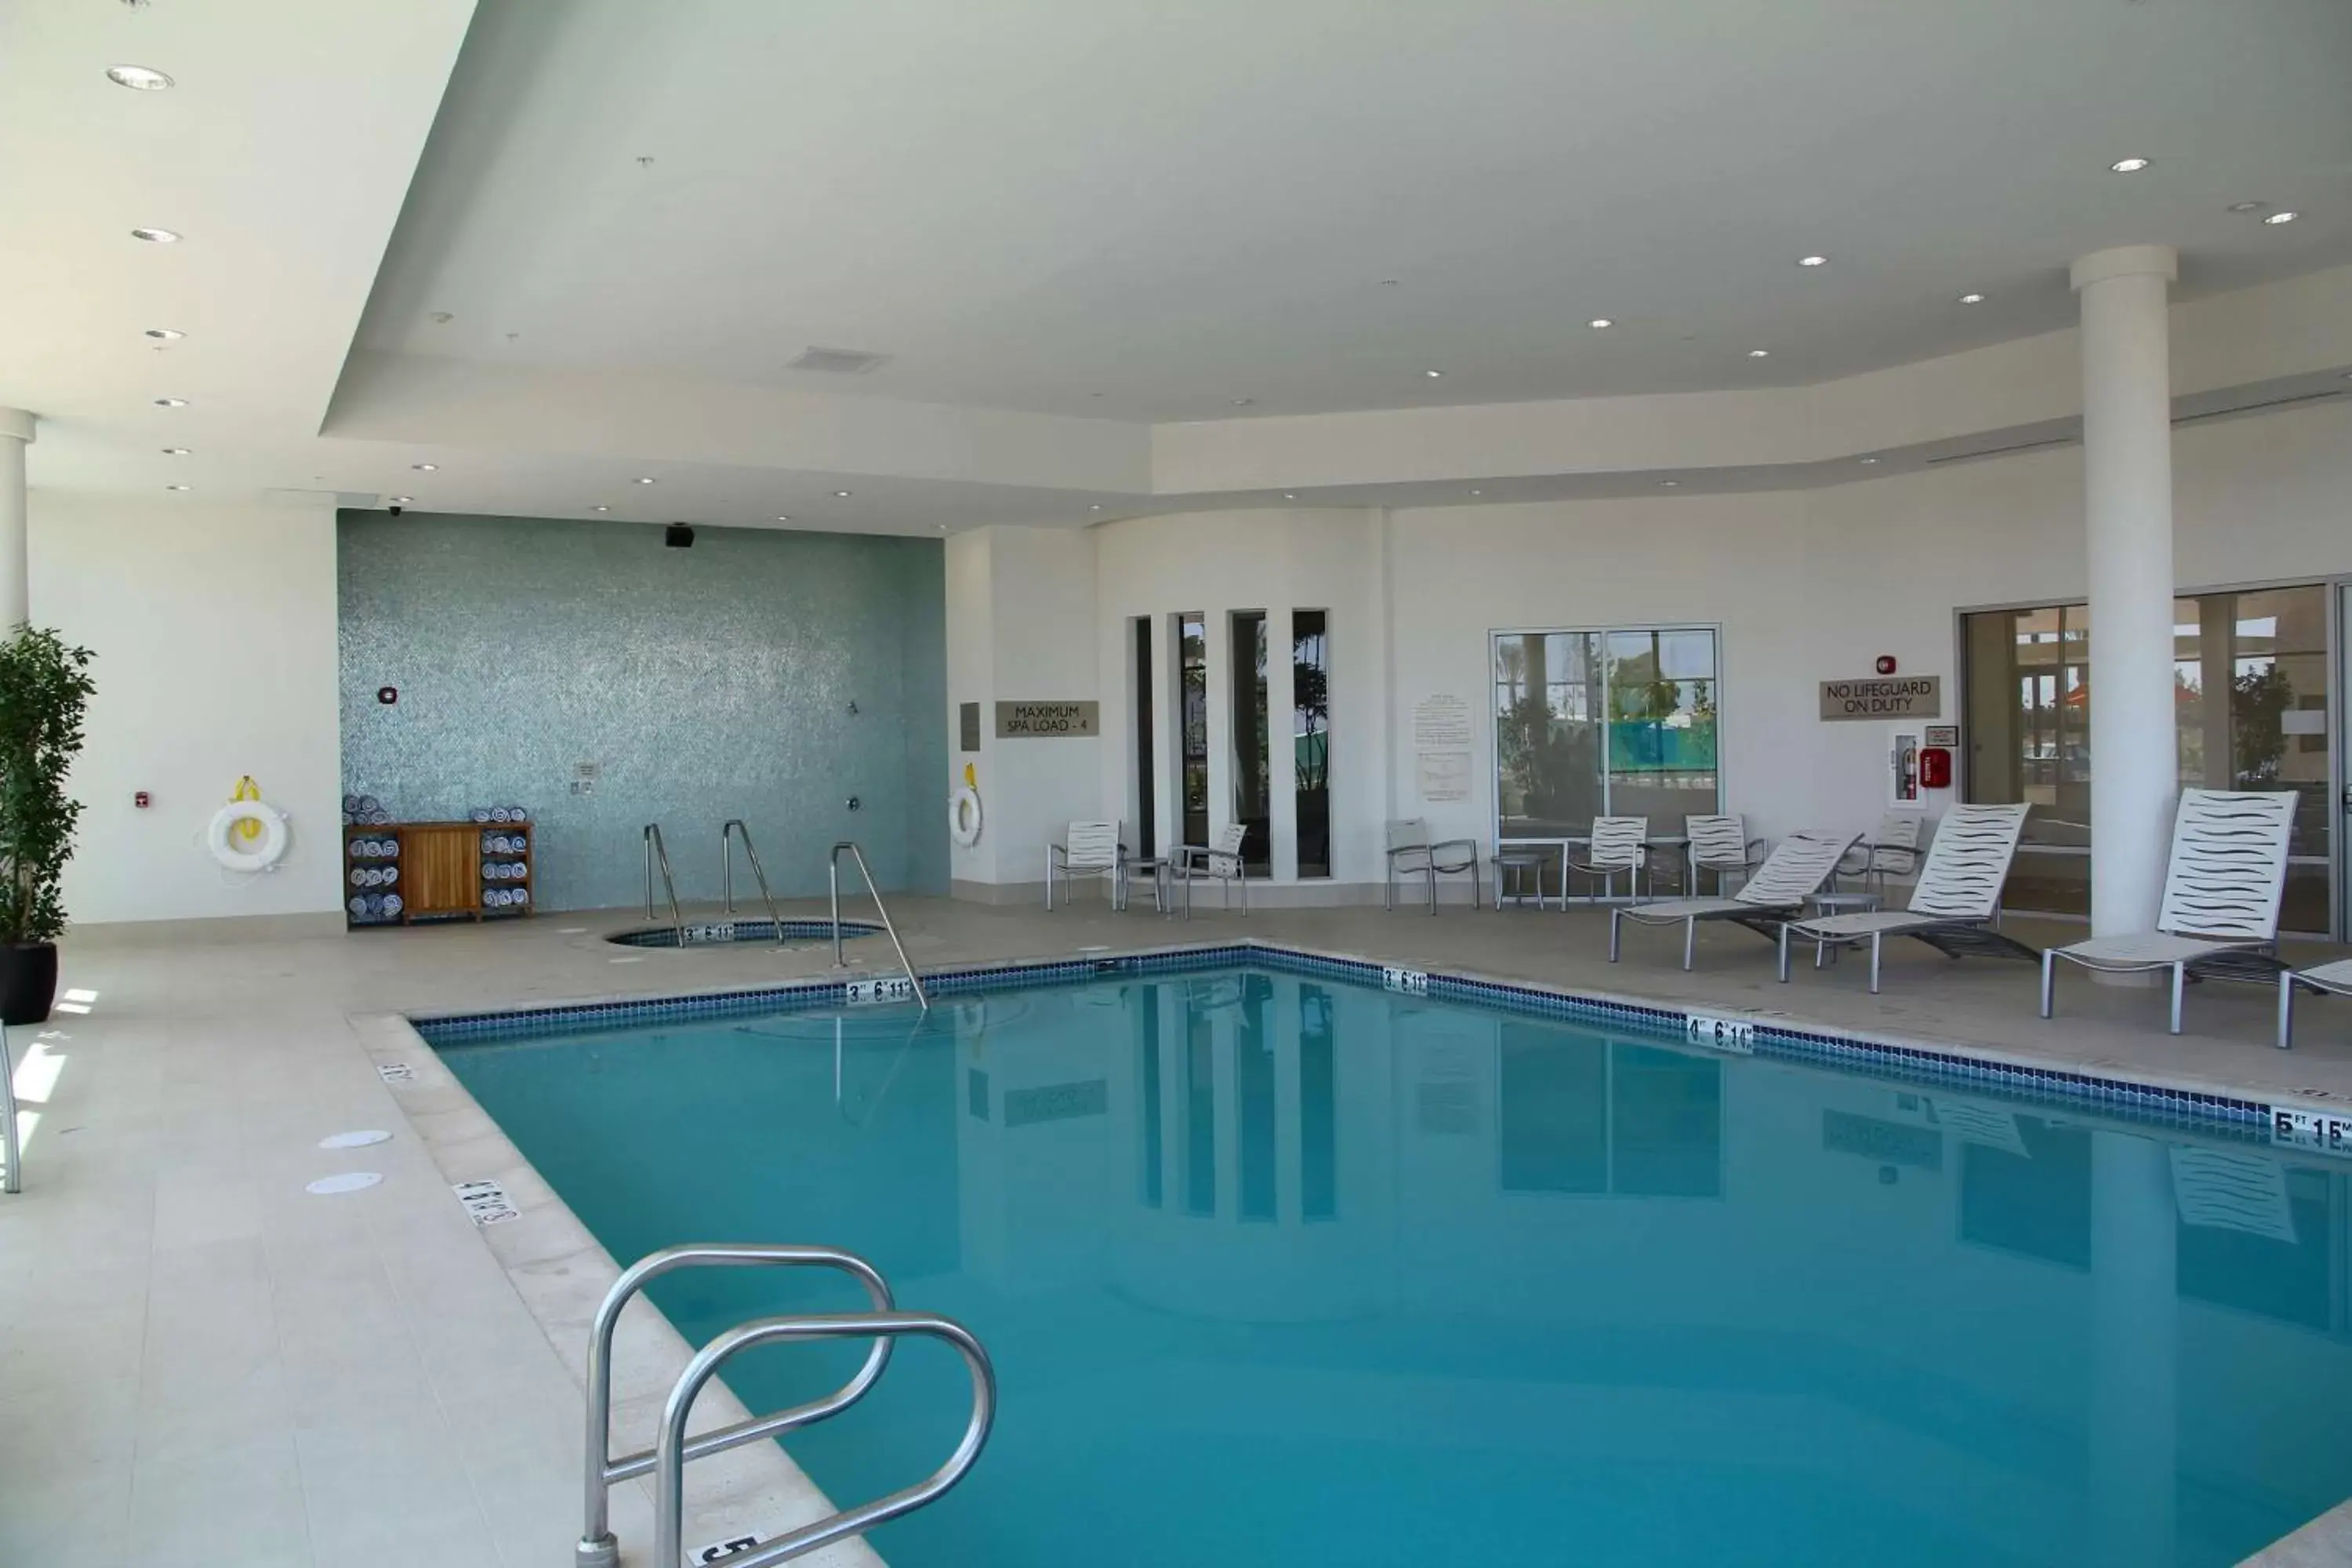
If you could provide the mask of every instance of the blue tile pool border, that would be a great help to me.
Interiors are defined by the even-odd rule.
[[[1738,1015],[1754,1025],[1753,1056],[1908,1084],[1990,1092],[2010,1099],[2091,1110],[2131,1121],[2185,1128],[2258,1142],[2270,1142],[2274,1107],[2242,1098],[1922,1046],[1895,1044]],[[1383,988],[1396,973],[1412,973],[1414,995],[1685,1039],[1689,1010],[1550,990],[1538,986],[1438,972],[1399,972],[1381,963],[1244,940],[1170,950],[950,966],[923,976],[934,997],[1092,982],[1106,977],[1186,973],[1247,964],[1288,973]],[[526,1039],[592,1029],[846,1005],[850,982],[825,978],[670,997],[649,997],[446,1015],[411,1014],[407,1019],[429,1046],[439,1047]]]

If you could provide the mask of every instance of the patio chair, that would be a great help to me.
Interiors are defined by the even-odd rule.
[[[2239,978],[2268,977],[2286,966],[2272,953],[2286,867],[2288,840],[2297,796],[2294,792],[2226,792],[2190,788],[2181,792],[2158,919],[2154,931],[2107,936],[2042,951],[2040,1016],[2053,1016],[2055,960],[2106,973],[2170,972],[2170,1033],[2179,1034],[2185,982],[2192,972]]]
[[[1711,870],[1717,874],[1718,895],[1727,895],[1732,889],[1730,879],[1734,875],[1744,880],[1762,859],[1766,840],[1747,837],[1743,817],[1737,815],[1694,815],[1685,816],[1685,830],[1689,840],[1687,860],[1693,885],[1685,891],[1696,897],[1699,873]]]
[[[1126,849],[1119,837],[1119,824],[1114,821],[1073,821],[1067,825],[1065,843],[1046,846],[1045,908],[1050,911],[1055,906],[1055,889],[1057,874],[1066,894],[1072,877],[1101,877],[1109,880],[1111,907],[1115,910],[1124,909],[1126,899]]]
[[[1241,853],[1247,830],[1245,824],[1233,823],[1216,830],[1213,846],[1181,846],[1176,850],[1171,873],[1184,885],[1183,913],[1188,921],[1192,913],[1192,886],[1199,879],[1216,879],[1222,883],[1225,908],[1232,908],[1234,886],[1240,887],[1242,914],[1247,915],[1246,864]]]
[[[2298,985],[2313,994],[2352,996],[2352,959],[2333,961],[2306,970],[2282,969],[2279,977],[2278,1019],[2276,1045],[2281,1049],[2292,1048],[2294,1023],[2294,991]]]
[[[1387,868],[1383,892],[1384,908],[1393,910],[1396,881],[1401,877],[1423,877],[1426,880],[1428,911],[1433,915],[1437,912],[1437,877],[1467,873],[1472,879],[1474,910],[1482,904],[1476,842],[1467,837],[1431,842],[1426,819],[1391,819],[1386,825]]]
[[[1883,940],[1891,934],[1927,938],[1930,934],[1981,927],[1998,918],[2000,897],[2029,808],[2026,804],[1958,805],[1947,812],[1941,821],[1906,911],[1867,910],[1786,922],[1780,929],[1779,979],[1789,982],[1791,938],[1814,942],[1817,969],[1825,952],[1866,942],[1870,949],[1870,992],[1879,993]],[[1945,948],[1948,957],[1969,950]],[[2021,956],[2030,951],[2011,942]]]
[[[1566,868],[1601,881],[1601,899],[1612,897],[1614,878],[1621,873],[1626,877],[1629,900],[1640,898],[1638,879],[1649,865],[1647,816],[1602,816],[1594,818],[1583,859],[1570,857]]]
[[[1864,891],[1883,896],[1887,876],[1910,877],[1918,866],[1917,848],[1925,819],[1923,812],[1907,810],[1886,812],[1870,836],[1847,852],[1835,871],[1838,878],[1861,878]]]
[[[1611,909],[1609,961],[1618,962],[1622,921],[1661,925],[1682,923],[1685,928],[1683,968],[1693,968],[1696,923],[1702,921],[1728,920],[1777,942],[1780,924],[1802,913],[1804,903],[1825,885],[1838,862],[1861,836],[1807,829],[1790,836],[1777,847],[1736,894],[1727,898],[1685,898]]]

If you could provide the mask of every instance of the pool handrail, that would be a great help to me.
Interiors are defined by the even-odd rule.
[[[583,1530],[575,1550],[575,1568],[619,1568],[619,1550],[609,1521],[610,1485],[655,1470],[661,1450],[658,1447],[616,1458],[610,1457],[613,1337],[623,1310],[652,1279],[683,1267],[832,1267],[859,1280],[878,1314],[891,1314],[896,1307],[887,1281],[868,1261],[843,1249],[821,1246],[700,1243],[674,1246],[650,1253],[623,1272],[607,1293],[593,1321],[585,1363],[586,1412]],[[873,1349],[856,1374],[833,1394],[770,1416],[755,1418],[698,1436],[684,1445],[676,1466],[775,1435],[840,1412],[863,1397],[878,1378],[889,1358],[893,1336],[877,1332]]]
[[[731,846],[733,837],[740,834],[751,871],[769,915],[777,945],[782,946],[786,940],[783,926],[747,825],[741,818],[732,818],[722,824],[722,897],[726,913],[731,917],[735,911],[731,876]]]
[[[835,967],[845,967],[840,892],[839,864],[844,850],[851,855],[872,899],[918,1001],[925,1014],[931,1008],[927,993],[906,951],[861,849],[856,842],[845,840],[835,843],[830,851],[828,868],[831,921]]]
[[[697,1445],[687,1438],[686,1428],[695,1398],[727,1360],[740,1351],[776,1342],[874,1337],[883,1344],[901,1335],[914,1335],[944,1340],[962,1356],[971,1381],[972,1407],[964,1434],[949,1458],[923,1481],[794,1529],[771,1542],[726,1559],[742,1568],[769,1568],[919,1509],[952,1489],[971,1468],[989,1437],[995,1408],[995,1379],[987,1352],[971,1331],[954,1320],[934,1314],[884,1311],[765,1318],[744,1323],[717,1337],[698,1353],[671,1392],[664,1412],[657,1447],[655,1563],[678,1563],[683,1552],[683,1465]]]

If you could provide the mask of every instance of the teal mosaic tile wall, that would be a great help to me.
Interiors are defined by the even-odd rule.
[[[692,549],[665,549],[660,528],[631,523],[347,511],[338,517],[342,764],[346,793],[375,795],[400,821],[461,818],[472,805],[524,805],[541,826],[536,890],[541,910],[627,906],[643,900],[643,825],[661,822],[683,900],[718,896],[719,825],[731,816],[749,822],[778,896],[822,893],[825,850],[839,837],[861,841],[885,889],[944,893],[947,880],[943,550],[937,541],[698,527]],[[738,905],[751,889],[739,864]]]

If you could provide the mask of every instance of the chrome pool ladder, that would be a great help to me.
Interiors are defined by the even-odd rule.
[[[648,822],[643,829],[646,855],[646,917],[649,921],[657,918],[655,904],[655,879],[657,867],[675,927],[683,942],[683,919],[659,824]]]
[[[969,1331],[948,1317],[897,1310],[887,1284],[869,1262],[847,1251],[825,1247],[755,1244],[688,1244],[653,1252],[625,1271],[608,1292],[594,1319],[586,1360],[585,1510],[583,1534],[575,1548],[575,1568],[619,1568],[619,1545],[610,1528],[608,1496],[611,1484],[651,1472],[657,1478],[654,1563],[677,1565],[683,1553],[683,1473],[686,1463],[823,1420],[856,1404],[878,1380],[897,1339],[911,1335],[944,1340],[962,1356],[971,1381],[971,1413],[961,1440],[940,1468],[919,1483],[821,1519],[727,1559],[731,1568],[769,1568],[919,1509],[953,1488],[970,1469],[989,1437],[995,1408],[995,1376],[984,1348]],[[667,1397],[656,1447],[616,1458],[610,1457],[613,1339],[625,1304],[654,1279],[679,1268],[704,1267],[825,1267],[845,1273],[866,1288],[872,1311],[769,1317],[752,1320],[719,1334],[695,1356]],[[835,1393],[804,1405],[690,1437],[685,1433],[695,1399],[728,1360],[743,1350],[768,1343],[831,1339],[871,1339],[874,1347],[856,1375]]]
[[[731,917],[735,912],[731,869],[733,839],[740,835],[749,865],[770,919],[773,934],[778,944],[783,945],[785,935],[781,919],[747,825],[741,818],[730,819],[722,826],[722,898],[726,913]]]
[[[844,852],[850,854],[877,909],[918,1001],[925,1014],[930,1007],[926,991],[907,953],[859,846],[852,840],[836,842],[830,853],[828,870],[832,933],[835,968],[844,967],[839,865]]]

